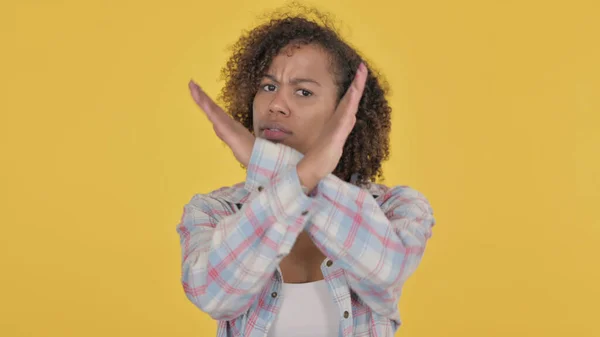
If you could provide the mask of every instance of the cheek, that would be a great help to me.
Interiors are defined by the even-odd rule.
[[[253,105],[253,113],[254,113],[258,115],[262,114],[265,110],[269,103],[267,95],[262,94],[259,92],[254,96]]]
[[[253,100],[252,109],[251,113],[252,113],[253,124],[253,128],[256,133],[257,131],[257,127],[259,120],[260,122],[261,116],[260,111],[262,111],[261,108],[260,95],[257,94]]]
[[[326,124],[334,113],[330,108],[325,108],[327,103],[323,102],[319,102],[319,103],[304,107],[298,115],[299,124],[303,124],[301,128],[306,140],[316,139],[326,126]]]

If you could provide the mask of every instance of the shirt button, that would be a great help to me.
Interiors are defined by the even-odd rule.
[[[259,192],[263,191],[264,187],[263,189],[263,186],[259,186],[258,189]]]
[[[347,311],[345,311],[343,315],[344,318],[348,318],[349,316],[349,312]]]
[[[277,292],[274,292],[270,295],[274,298],[278,297],[277,296]]]
[[[329,259],[326,263],[326,266],[329,267],[334,263],[330,260]]]
[[[306,216],[308,213],[308,211],[306,210],[301,213],[302,216]]]

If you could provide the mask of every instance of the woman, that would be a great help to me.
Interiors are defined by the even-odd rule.
[[[317,21],[301,15],[275,17],[242,36],[234,47],[234,52],[223,71],[226,83],[221,95],[226,113],[209,98],[195,82],[189,82],[191,94],[213,125],[217,136],[229,146],[237,159],[247,170],[246,181],[205,194],[196,194],[185,207],[178,228],[182,249],[182,282],[187,297],[202,310],[218,321],[218,336],[393,336],[401,323],[398,306],[402,285],[418,265],[435,221],[428,201],[423,195],[407,186],[387,186],[373,182],[381,175],[381,163],[389,155],[390,108],[385,97],[385,88],[356,51],[341,39],[317,11]]]

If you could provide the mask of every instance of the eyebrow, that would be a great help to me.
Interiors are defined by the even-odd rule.
[[[319,86],[321,86],[320,83],[314,80],[306,78],[292,78],[289,82],[292,84],[296,84],[304,82],[313,83]],[[279,82],[275,77],[275,76],[269,74],[265,74],[264,77],[269,79],[277,83],[279,83]]]

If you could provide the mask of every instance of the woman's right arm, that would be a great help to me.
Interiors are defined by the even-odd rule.
[[[296,169],[296,164],[281,169],[273,175],[269,181],[263,180],[261,187],[252,192],[249,200],[235,213],[227,202],[215,198],[208,194],[197,194],[185,205],[181,220],[177,227],[180,238],[182,253],[182,274],[181,279],[187,298],[215,320],[229,320],[243,314],[252,304],[281,261],[290,251],[299,233],[304,229],[310,213],[306,213],[312,206],[313,200],[303,193]]]

